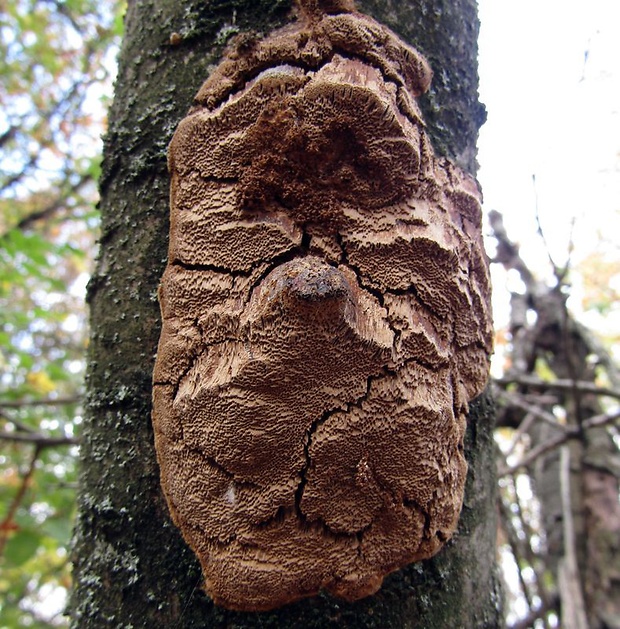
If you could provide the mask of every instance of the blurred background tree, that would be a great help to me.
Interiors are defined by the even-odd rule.
[[[73,521],[84,359],[88,333],[84,295],[95,249],[98,224],[97,180],[107,104],[111,95],[116,52],[121,34],[123,3],[119,1],[71,0],[1,0],[0,5],[0,501],[0,627],[63,625],[62,614],[70,581],[68,549]]]
[[[608,349],[591,330],[581,324],[567,304],[570,293],[569,276],[587,278],[587,273],[570,273],[570,258],[560,266],[550,257],[551,277],[547,282],[529,268],[520,253],[519,245],[508,238],[501,214],[491,210],[489,218],[496,247],[493,262],[516,275],[522,285],[510,294],[509,321],[497,348],[505,351],[505,363],[493,383],[497,408],[496,441],[498,445],[499,507],[500,520],[498,547],[505,572],[513,574],[508,592],[512,599],[513,616],[521,617],[512,627],[562,627],[566,629],[614,629],[620,626],[620,474],[619,427],[620,374]],[[544,233],[540,231],[541,248],[546,249]]]

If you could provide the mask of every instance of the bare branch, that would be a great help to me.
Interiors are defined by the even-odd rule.
[[[55,437],[33,432],[24,433],[20,432],[16,432],[0,431],[0,440],[15,442],[34,444],[40,449],[68,445],[79,445],[80,441],[78,438],[65,436],[61,437]]]
[[[556,277],[558,277],[559,267],[554,261],[541,223],[538,198],[538,192],[536,184],[536,175],[532,173],[532,182],[534,194],[535,216],[537,227],[537,231],[543,243],[549,262],[554,270]]]
[[[544,603],[535,609],[531,610],[529,614],[512,625],[510,625],[509,629],[529,629],[534,626],[535,620],[543,619],[548,613],[557,609],[559,601],[558,596],[554,596],[546,603]]]
[[[497,250],[495,258],[490,261],[501,264],[507,269],[516,269],[530,292],[536,292],[535,289],[537,283],[533,275],[519,254],[519,245],[510,240],[504,225],[502,214],[494,210],[489,213],[489,220],[494,236],[497,241]]]
[[[41,220],[46,219],[51,217],[65,205],[68,198],[80,191],[80,189],[89,183],[93,182],[93,177],[89,174],[82,174],[76,183],[72,184],[67,190],[60,190],[61,194],[53,201],[45,207],[35,211],[21,219],[13,228],[21,230],[28,228],[35,222]]]
[[[550,412],[545,410],[538,404],[533,404],[524,399],[524,396],[519,394],[515,394],[511,392],[502,391],[498,393],[498,398],[505,400],[511,406],[516,407],[529,414],[532,414],[541,419],[554,428],[563,431],[564,427],[558,423],[557,418]]]
[[[39,157],[39,153],[29,154],[27,161],[23,165],[20,171],[11,175],[4,181],[0,185],[0,194],[11,188],[20,181],[37,165]]]
[[[575,217],[571,221],[571,227],[568,246],[568,253],[566,261],[562,267],[556,264],[553,257],[541,223],[535,174],[532,174],[532,182],[534,191],[535,207],[535,215],[538,233],[542,240],[549,261],[553,269],[557,282],[557,286],[562,286],[570,268],[571,257],[573,250],[573,233],[575,222]]]
[[[613,413],[596,415],[583,422],[581,428],[577,426],[565,426],[562,434],[550,439],[531,450],[521,461],[514,465],[499,469],[497,474],[501,477],[513,473],[519,469],[527,467],[540,457],[548,452],[572,439],[580,438],[584,431],[595,427],[599,427],[611,424],[620,418],[620,410]]]
[[[587,430],[592,428],[599,427],[611,424],[620,417],[620,409],[612,413],[605,413],[593,416],[586,420],[582,424],[582,429]]]
[[[76,112],[79,111],[86,96],[87,88],[96,81],[94,76],[89,78],[87,74],[80,76],[66,91],[64,95],[54,102],[48,110],[38,112],[38,119],[47,123],[53,118],[58,115],[63,116],[66,111]],[[0,192],[4,192],[14,186],[33,170],[37,167],[42,147],[43,149],[54,144],[54,136],[48,133],[45,140],[40,142],[35,153],[30,154],[27,161],[23,165],[20,172],[14,174],[7,178],[7,180],[0,183]],[[87,59],[90,59],[93,54],[92,45],[87,52]],[[32,129],[28,130],[23,130],[24,133],[32,134]],[[89,61],[86,61],[85,70],[88,66]]]
[[[32,457],[27,470],[23,476],[19,487],[10,505],[4,518],[0,524],[0,558],[3,554],[10,532],[13,528],[13,519],[25,495],[35,470],[36,463],[41,451],[37,445],[34,450]]]
[[[522,460],[517,463],[498,470],[498,476],[500,477],[511,474],[522,468],[526,468],[543,455],[565,443],[568,439],[576,437],[576,434],[567,431],[547,441],[532,449]]]
[[[0,408],[9,409],[14,409],[26,407],[41,406],[61,406],[79,403],[83,400],[80,396],[72,396],[70,397],[48,398],[33,400],[28,400],[8,401],[0,402]]]
[[[18,127],[12,124],[4,133],[0,135],[0,149],[8,142],[14,138],[18,130]]]
[[[3,421],[11,424],[19,431],[25,433],[32,433],[36,432],[34,429],[18,420],[9,416],[0,408],[0,417]]]
[[[524,544],[523,540],[519,538],[515,525],[512,520],[512,514],[508,506],[498,493],[498,505],[500,513],[500,525],[504,530],[513,556],[516,564],[520,565],[520,559],[528,552],[523,548]],[[532,608],[532,595],[529,587],[523,575],[523,571],[519,569],[517,573],[520,588],[523,595],[529,608]]]
[[[576,391],[583,393],[612,397],[616,399],[620,399],[620,391],[605,387],[598,386],[591,382],[583,381],[574,381],[566,379],[559,379],[551,381],[542,380],[536,376],[522,375],[509,376],[495,379],[494,381],[499,385],[504,387],[513,384],[522,385],[541,390],[555,390],[568,391],[572,393]]]
[[[537,414],[532,412],[528,412],[518,427],[513,436],[508,448],[503,453],[505,458],[508,458],[514,451],[517,445],[523,436],[530,428],[537,417]]]

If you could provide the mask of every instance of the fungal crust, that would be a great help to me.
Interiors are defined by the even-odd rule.
[[[467,469],[462,447],[469,401],[485,387],[491,344],[490,292],[487,260],[482,246],[480,200],[476,183],[456,166],[434,155],[415,98],[429,87],[431,73],[425,58],[380,24],[354,10],[350,0],[301,2],[300,21],[250,46],[234,47],[202,87],[188,116],[181,121],[170,146],[171,214],[169,258],[159,292],[163,323],[154,374],[153,421],[162,487],[173,519],[202,564],[207,591],[217,604],[246,612],[271,609],[324,590],[351,601],[377,592],[386,574],[436,553],[456,531]]]

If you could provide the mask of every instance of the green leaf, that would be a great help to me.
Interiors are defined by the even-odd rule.
[[[4,553],[5,558],[8,564],[16,567],[22,565],[34,556],[41,543],[41,534],[32,530],[24,529],[17,532],[10,537]]]
[[[22,621],[23,612],[18,607],[7,605],[0,607],[0,620],[2,629],[9,629],[15,627],[19,627],[23,626]]]
[[[119,37],[123,35],[124,31],[124,17],[127,3],[123,2],[119,4],[119,9],[115,15],[113,24],[112,29],[113,34]]]
[[[72,522],[70,518],[55,517],[47,519],[42,526],[42,532],[48,535],[64,545],[69,544],[71,538],[72,528]]]

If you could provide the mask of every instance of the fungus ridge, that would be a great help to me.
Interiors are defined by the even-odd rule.
[[[270,609],[325,590],[350,601],[375,593],[388,573],[436,553],[457,529],[467,469],[462,449],[469,401],[485,386],[491,347],[490,293],[487,261],[482,244],[480,200],[476,182],[454,165],[435,156],[414,98],[427,89],[432,73],[423,57],[383,26],[355,11],[350,1],[300,1],[300,20],[266,39],[232,49],[201,88],[187,117],[181,121],[170,146],[171,212],[169,258],[159,291],[163,323],[154,374],[153,422],[162,486],[173,519],[202,564],[207,591],[218,605],[249,612]]]

